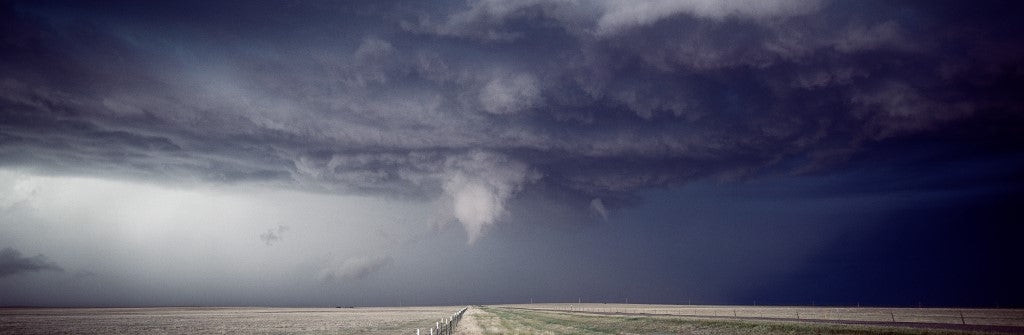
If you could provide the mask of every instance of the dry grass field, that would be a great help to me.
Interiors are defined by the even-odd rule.
[[[658,334],[743,335],[766,334],[965,334],[1024,333],[1024,311],[1005,309],[962,309],[786,307],[591,304],[525,304],[521,305],[478,306],[470,308],[456,330],[456,334],[474,335],[493,334]],[[434,322],[459,310],[462,306],[444,307],[356,308],[110,308],[70,309],[66,308],[0,309],[0,334],[414,334],[416,327],[426,331]],[[871,322],[873,324],[841,324],[842,320]],[[947,325],[946,329],[927,325]]]
[[[470,309],[456,330],[457,334],[477,335],[492,334],[701,334],[706,335],[751,334],[999,334],[1024,332],[1024,310],[964,310],[965,322],[968,315],[988,325],[963,325],[959,315],[960,309],[910,309],[720,306],[632,305],[610,304],[530,304],[523,305],[479,306]],[[866,324],[851,324],[857,320],[870,322]],[[949,317],[956,313],[956,323]],[[841,317],[852,323],[842,323]],[[890,322],[894,316],[898,322]]]
[[[1024,310],[1018,309],[929,308],[889,308],[867,307],[798,307],[776,306],[677,305],[617,304],[583,303],[585,304],[524,304],[502,305],[502,307],[510,307],[541,310],[575,311],[579,312],[669,315],[716,318],[792,319],[868,321],[877,322],[918,323],[941,323],[952,324],[1024,326]]]
[[[459,310],[462,306],[456,307],[349,308],[100,308],[78,309],[63,308],[41,309],[0,309],[0,334],[334,334],[413,334],[415,328],[428,328],[433,326],[435,321]]]

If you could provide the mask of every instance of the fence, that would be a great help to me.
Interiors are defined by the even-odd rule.
[[[429,329],[427,334],[422,334],[423,335],[452,335],[455,328],[465,312],[469,308],[467,307],[455,313],[452,316],[443,318],[439,321],[435,323],[435,327]],[[416,335],[421,335],[421,330],[418,327],[416,330]]]

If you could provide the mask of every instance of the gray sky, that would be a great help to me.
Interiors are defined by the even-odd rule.
[[[92,306],[159,305],[380,305],[574,300],[656,302],[846,304],[1021,305],[1019,228],[1024,117],[1020,7],[1016,2],[768,0],[754,1],[655,0],[639,1],[504,1],[109,2],[11,1],[0,4],[0,279],[0,305]]]

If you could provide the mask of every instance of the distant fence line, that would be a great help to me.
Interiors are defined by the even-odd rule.
[[[435,323],[435,327],[428,329],[428,333],[424,334],[421,334],[421,331],[418,327],[415,332],[417,335],[452,335],[455,328],[465,312],[469,308],[467,307],[455,313],[452,316],[443,318],[439,321]]]

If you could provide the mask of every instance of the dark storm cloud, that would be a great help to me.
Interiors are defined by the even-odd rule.
[[[54,271],[64,271],[61,267],[49,261],[44,255],[40,254],[35,256],[27,257],[23,256],[20,251],[9,247],[0,250],[0,277],[5,277],[21,273],[30,272],[35,272],[47,270]]]
[[[569,2],[532,0],[522,1],[319,3],[216,4],[179,2],[173,4],[12,2],[2,8],[0,157],[5,164],[63,173],[128,175],[143,178],[270,182],[317,191],[374,193],[423,199],[447,193],[454,201],[454,216],[470,226],[484,226],[505,213],[505,203],[525,188],[565,194],[583,214],[590,210],[602,217],[639,190],[671,186],[702,178],[737,179],[773,172],[819,172],[842,167],[885,142],[913,142],[936,151],[960,150],[965,154],[1014,154],[1020,148],[1023,49],[1016,2],[732,1]],[[893,152],[894,165],[930,159]]]

